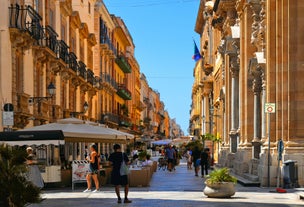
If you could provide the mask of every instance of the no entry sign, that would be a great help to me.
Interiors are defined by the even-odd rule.
[[[275,113],[276,104],[274,103],[265,103],[264,110],[265,113]]]

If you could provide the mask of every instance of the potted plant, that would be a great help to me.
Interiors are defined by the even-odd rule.
[[[233,196],[235,193],[235,185],[237,181],[237,179],[229,174],[229,169],[227,168],[221,168],[211,172],[207,177],[206,181],[205,182],[206,186],[204,190],[204,194],[209,197],[214,198],[227,198]]]
[[[26,178],[27,168],[25,162],[27,154],[25,150],[21,148],[19,149],[12,148],[4,145],[0,145],[0,187],[0,206],[15,207],[15,206],[22,207],[27,205],[31,203],[38,203],[42,201],[40,195],[41,190],[32,183]]]

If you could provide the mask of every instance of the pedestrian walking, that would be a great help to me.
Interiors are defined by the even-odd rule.
[[[112,183],[115,187],[115,191],[118,199],[117,203],[122,203],[122,200],[120,196],[120,186],[124,186],[124,190],[125,194],[124,203],[131,203],[132,201],[128,199],[129,186],[128,179],[128,175],[120,175],[120,166],[124,159],[125,163],[129,164],[129,160],[126,154],[122,152],[121,151],[121,147],[119,144],[115,144],[114,147],[114,152],[110,155],[109,160],[110,161],[112,165],[111,180],[111,185]]]
[[[100,167],[100,157],[97,152],[97,146],[94,144],[93,143],[90,147],[90,154],[86,158],[89,162],[89,170],[86,176],[87,185],[87,189],[82,192],[91,192],[92,190],[92,184],[91,179],[93,179],[95,186],[96,189],[92,192],[94,193],[99,191],[99,184],[98,175]]]
[[[176,153],[173,147],[171,146],[173,145],[169,145],[169,146],[166,150],[166,156],[168,163],[168,167],[166,168],[170,171],[172,171],[172,170],[174,167],[174,159],[176,155]]]
[[[174,144],[173,148],[175,152],[174,154],[173,163],[173,169],[175,172],[176,168],[175,168],[178,164],[178,158],[179,160],[178,154],[178,150],[176,146]]]
[[[187,160],[187,169],[190,169],[191,171],[192,167],[192,150],[191,149],[187,149],[185,156]]]
[[[195,176],[199,176],[198,175],[200,164],[200,156],[201,152],[198,146],[195,146],[192,153],[192,160],[194,168],[195,174]]]
[[[206,176],[207,175],[208,175],[209,159],[209,153],[208,155],[209,150],[210,149],[206,148],[202,151],[200,158],[201,158],[200,166],[201,164],[201,177],[204,177],[204,172]]]

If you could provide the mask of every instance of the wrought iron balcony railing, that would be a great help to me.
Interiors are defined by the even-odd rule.
[[[68,63],[68,59],[69,55],[68,48],[69,48],[67,44],[64,42],[66,41],[60,40],[57,43],[58,50],[57,52],[58,58],[62,59],[64,62]]]
[[[94,83],[94,78],[95,80],[94,73],[91,69],[87,69],[87,82],[91,84],[92,86]]]
[[[119,84],[117,88],[117,94],[122,98],[125,100],[131,100],[132,98],[131,93],[126,87],[124,84]]]
[[[117,84],[116,82],[109,74],[103,73],[102,75],[101,73],[100,81],[101,79],[101,83],[106,83],[111,85],[112,87],[117,88]]]
[[[45,31],[45,46],[47,47],[55,53],[56,53],[57,39],[58,35],[55,31],[51,26],[46,26]]]
[[[105,35],[101,34],[100,39],[100,44],[105,45],[109,48],[108,49],[112,51],[114,53],[112,54],[116,54],[117,52],[117,51],[110,39],[107,35]]]
[[[126,116],[121,115],[120,118],[120,126],[128,127],[132,126],[132,123],[130,118]]]
[[[86,65],[81,61],[79,61],[78,64],[79,64],[78,71],[78,76],[79,74],[82,78],[86,79]]]
[[[103,112],[101,119],[101,123],[106,124],[106,125],[110,123],[114,123],[118,125],[119,125],[120,121],[119,116],[116,114],[109,112],[105,112],[104,114]]]
[[[73,71],[77,73],[78,69],[79,65],[78,67],[77,56],[72,52],[70,52],[69,55],[69,69],[70,67]]]
[[[131,67],[126,58],[123,54],[118,54],[115,60],[115,61],[119,66],[124,73],[131,73]]]
[[[41,26],[40,22],[43,18],[30,6],[21,6],[18,4],[13,5],[13,3],[9,8],[9,14],[10,28],[15,28],[19,29],[23,31],[28,31],[31,36],[36,40],[40,40],[43,39],[44,35],[43,27]]]

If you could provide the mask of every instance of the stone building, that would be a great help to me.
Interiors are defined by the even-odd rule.
[[[165,105],[160,99],[160,94],[150,88],[147,81],[141,78],[140,67],[134,55],[135,45],[126,25],[122,19],[110,13],[102,0],[41,0],[37,1],[29,0],[10,0],[3,2],[3,11],[0,15],[0,98],[2,106],[10,103],[13,108],[13,113],[0,113],[0,130],[16,130],[49,123],[65,118],[73,117],[103,124],[113,128],[134,134],[136,138],[146,133],[152,137],[160,135],[164,137],[169,137],[169,114],[165,114]],[[102,149],[109,149],[110,145],[106,144]],[[1,109],[6,110],[7,106]]]
[[[304,85],[300,78],[303,73],[303,58],[301,53],[304,48],[300,24],[304,16],[301,12],[304,6],[304,2],[299,1],[271,0],[219,0],[209,1],[201,0],[194,30],[200,35],[200,44],[202,59],[196,64],[195,73],[198,83],[193,86],[195,92],[201,90],[197,96],[199,100],[191,105],[200,108],[199,115],[203,118],[194,118],[196,108],[192,108],[191,125],[196,120],[202,127],[197,130],[203,134],[206,130],[202,120],[205,116],[210,124],[210,129],[213,134],[217,134],[222,138],[222,142],[218,149],[219,157],[218,164],[232,168],[234,173],[250,180],[260,182],[262,186],[275,186],[277,181],[278,157],[278,144],[281,139],[285,145],[280,166],[280,174],[282,174],[282,162],[289,160],[296,160],[296,168],[299,186],[304,186],[304,175],[303,150],[304,146],[303,121],[303,97]],[[273,102],[276,107],[268,104]],[[198,72],[203,70],[203,75]]]

